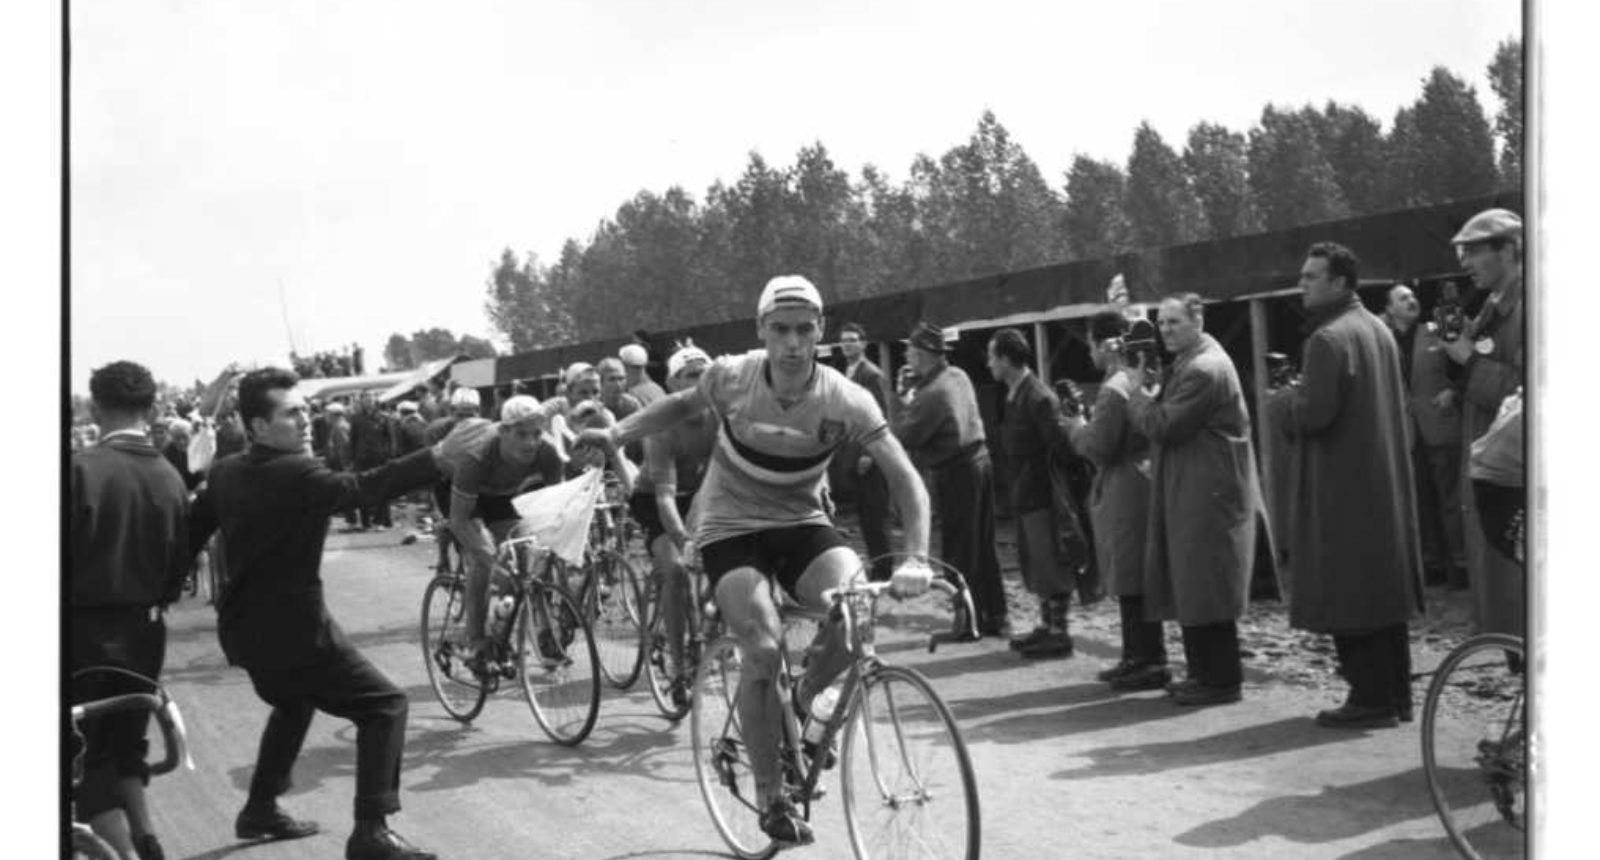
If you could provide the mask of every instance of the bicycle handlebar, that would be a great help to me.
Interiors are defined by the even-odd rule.
[[[70,712],[72,723],[77,724],[83,721],[119,713],[142,711],[153,712],[161,729],[165,754],[162,760],[150,766],[150,775],[159,775],[171,772],[183,761],[191,770],[194,764],[187,757],[186,734],[176,702],[162,691],[158,694],[144,693],[129,693],[72,705]]]
[[[930,653],[935,653],[939,642],[971,642],[979,638],[970,593],[965,586],[943,579],[934,579],[929,582],[930,590],[939,591],[957,602],[957,621],[966,620],[964,627],[947,631],[937,631],[930,635],[928,647]],[[887,593],[900,598],[893,588],[892,581],[871,581],[857,580],[838,588],[825,590],[821,596],[833,606],[840,606],[851,594],[866,594],[876,599]],[[850,623],[850,617],[847,612],[845,616]]]

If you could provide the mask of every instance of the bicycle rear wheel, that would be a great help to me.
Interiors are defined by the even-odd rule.
[[[596,648],[592,632],[577,605],[565,591],[540,582],[533,582],[529,586],[518,625],[517,661],[519,678],[535,720],[551,739],[562,745],[573,746],[583,741],[592,730],[598,714],[600,699],[600,678]]]
[[[721,639],[709,646],[700,663],[692,699],[691,718],[691,739],[698,784],[716,829],[737,857],[755,860],[772,857],[779,848],[759,827],[759,800],[735,705],[742,666],[736,643],[729,639]]]
[[[85,827],[81,829],[75,824],[71,831],[71,860],[120,860],[118,853],[106,842]]]
[[[905,667],[883,666],[867,675],[856,692],[845,726],[841,752],[842,796],[850,840],[856,857],[862,860],[886,858],[979,858],[981,839],[979,803],[975,776],[964,741],[949,709],[922,675]]]
[[[619,689],[626,689],[636,682],[643,665],[647,640],[641,621],[640,576],[622,556],[611,550],[599,550],[591,557],[584,585],[584,603],[588,610],[588,621],[593,630],[602,671],[608,684]]]
[[[457,577],[439,576],[430,582],[424,593],[421,620],[421,648],[430,684],[436,697],[450,716],[464,723],[469,722],[482,711],[489,691],[456,653],[456,643],[461,640],[465,616],[465,583]]]
[[[1483,634],[1470,638],[1447,655],[1434,674],[1424,701],[1422,733],[1423,763],[1430,793],[1448,836],[1461,854],[1469,858],[1526,856],[1526,790],[1528,770],[1524,647],[1521,638],[1505,634]],[[1513,673],[1507,657],[1512,654],[1521,671]]]
[[[650,623],[645,667],[651,695],[661,713],[670,720],[678,721],[689,714],[688,695],[681,705],[673,700],[672,687],[676,678],[684,674],[692,689],[701,643],[694,637],[701,625],[693,587],[685,582],[682,605],[678,607],[664,607],[660,589],[662,584],[658,575],[651,592],[655,599],[649,601],[653,607],[649,613]],[[675,665],[672,660],[665,620],[667,612],[685,613],[682,650],[683,658],[682,665]]]

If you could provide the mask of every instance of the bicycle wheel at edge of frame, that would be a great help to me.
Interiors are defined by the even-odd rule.
[[[72,860],[120,860],[118,852],[85,825],[80,829],[75,824],[70,831],[71,855]]]
[[[1521,832],[1526,833],[1526,803],[1528,752],[1526,746],[1528,740],[1525,722],[1527,665],[1524,640],[1514,635],[1501,633],[1482,633],[1470,637],[1449,652],[1433,673],[1424,701],[1420,736],[1425,778],[1436,813],[1450,840],[1460,854],[1470,860],[1477,860],[1483,856],[1470,842],[1447,797],[1441,776],[1436,745],[1441,701],[1453,673],[1467,663],[1472,657],[1485,651],[1498,652],[1513,651],[1523,658],[1523,686],[1514,699],[1515,719],[1521,723],[1522,761],[1524,768],[1522,779],[1524,822]],[[1488,798],[1488,789],[1483,788],[1484,796]]]
[[[755,791],[747,760],[739,754],[743,746],[742,734],[738,730],[734,705],[737,695],[737,674],[725,671],[725,664],[729,659],[738,660],[738,646],[732,638],[720,638],[706,647],[696,674],[690,709],[691,747],[695,765],[696,780],[714,826],[727,846],[742,860],[764,860],[776,854],[780,847],[759,829],[759,812],[753,802],[737,796],[721,781],[722,774],[712,764],[713,755],[718,755],[737,785],[742,785],[752,797]],[[732,749],[724,748],[723,741],[732,741]],[[728,737],[730,727],[734,736]]]
[[[981,850],[981,815],[976,779],[967,747],[952,713],[924,675],[911,668],[882,664],[864,675],[854,694],[842,727],[839,775],[845,818],[852,849],[858,860],[879,860],[886,857],[947,858],[977,860]],[[894,703],[892,694],[887,705],[872,698],[896,683],[912,688],[923,700],[922,704],[941,726],[948,744],[933,743],[936,756],[953,756],[955,776],[961,783],[960,791],[936,792],[910,804],[885,784],[880,755],[869,732],[862,729],[863,723],[871,719],[872,707],[887,707],[889,723],[895,728],[896,748],[892,753],[905,763],[907,741],[901,723],[906,703]],[[918,834],[908,853],[872,851],[863,823],[867,811],[859,805],[874,794],[881,795],[888,790],[897,802],[880,804],[893,815],[920,814],[927,823],[966,821],[965,833],[964,846],[952,845],[952,854],[928,855],[929,840]],[[943,809],[930,815],[921,808],[924,803],[952,795],[960,797],[966,809],[964,816],[954,814],[954,809]],[[865,756],[870,784],[857,785],[855,771],[857,756]],[[910,774],[917,789],[924,789],[923,774]],[[906,826],[886,828],[890,833],[906,833]]]
[[[465,612],[456,601],[464,599],[465,585],[459,579],[449,576],[436,576],[429,583],[424,592],[421,614],[421,648],[430,685],[437,699],[448,715],[462,723],[468,723],[480,713],[486,704],[488,693],[487,687],[475,678],[470,682],[455,677],[439,664],[439,649],[452,647],[449,638],[450,630],[457,625],[447,620],[436,635],[432,628],[430,613],[437,595],[448,594],[444,609],[448,613]],[[451,697],[445,687],[451,684],[463,689],[463,696]],[[470,671],[453,655],[446,655],[446,659],[454,660],[455,664],[470,675]]]
[[[537,580],[528,583],[526,597],[516,623],[518,677],[531,712],[542,730],[556,743],[574,747],[588,737],[597,720],[601,696],[601,671],[593,633],[579,605],[564,588]],[[563,672],[554,679],[555,685],[544,689],[561,689],[577,694],[587,687],[587,706],[580,717],[571,713],[565,721],[556,719],[554,702],[542,704],[533,671],[536,667],[542,672],[559,669]],[[549,617],[556,615],[555,624],[562,630],[561,643],[549,647],[562,649],[562,658],[547,658],[540,646],[539,633],[550,630]],[[535,612],[542,612],[546,619],[542,624],[535,621]],[[582,677],[585,673],[581,663],[587,660],[587,683]],[[547,600],[552,603],[541,610],[535,607]],[[581,632],[582,644],[576,640]]]
[[[599,665],[608,685],[617,689],[628,689],[637,681],[644,666],[649,644],[649,631],[640,625],[638,606],[642,605],[641,578],[630,562],[612,549],[603,549],[596,552],[585,575],[583,586],[583,603],[593,606],[594,612],[588,617],[601,661]],[[603,566],[609,567],[613,575],[607,577],[611,589],[609,594],[601,594],[598,589]]]

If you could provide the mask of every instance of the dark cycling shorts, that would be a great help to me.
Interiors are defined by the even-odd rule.
[[[664,535],[665,531],[654,494],[635,493],[629,497],[629,508],[634,518],[645,530],[645,546],[652,549],[656,538]],[[694,497],[691,493],[687,495],[679,494],[675,497],[677,509],[681,518],[686,521]]]
[[[775,528],[719,540],[701,548],[702,566],[714,591],[719,580],[727,572],[739,567],[751,567],[773,576],[790,596],[800,600],[796,590],[798,581],[811,562],[829,549],[848,545],[833,527],[825,525],[805,525]]]
[[[519,516],[512,503],[513,496],[501,495],[478,495],[471,518],[482,520],[486,523],[494,523],[509,520],[518,520]],[[452,485],[448,482],[442,482],[434,487],[434,499],[438,502],[441,515],[448,521],[451,509]]]

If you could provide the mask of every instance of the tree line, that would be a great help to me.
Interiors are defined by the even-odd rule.
[[[969,139],[936,158],[919,153],[900,183],[869,163],[854,177],[839,168],[820,140],[799,150],[792,165],[774,165],[753,151],[737,180],[714,182],[699,200],[677,185],[661,193],[641,191],[600,222],[586,241],[568,238],[552,262],[504,249],[488,277],[486,312],[516,352],[618,336],[639,328],[672,329],[748,316],[752,288],[777,272],[803,272],[834,302],[1067,261],[1263,231],[1476,196],[1520,186],[1523,148],[1522,51],[1520,39],[1500,43],[1487,71],[1499,108],[1490,122],[1474,88],[1442,66],[1431,70],[1414,102],[1399,109],[1387,127],[1360,107],[1336,102],[1295,108],[1268,104],[1248,131],[1200,121],[1178,149],[1145,121],[1136,130],[1124,165],[1077,154],[1059,187],[1052,184],[991,111],[985,111]]]

